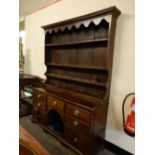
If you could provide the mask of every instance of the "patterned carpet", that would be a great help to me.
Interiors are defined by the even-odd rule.
[[[43,129],[36,124],[31,122],[31,115],[23,117],[20,118],[20,124],[36,138],[40,143],[41,144],[50,152],[51,152],[55,155],[77,155],[77,154],[67,147],[63,145],[54,137],[47,133],[43,131]],[[105,149],[105,150],[98,153],[98,155],[117,155],[113,153],[108,150]]]

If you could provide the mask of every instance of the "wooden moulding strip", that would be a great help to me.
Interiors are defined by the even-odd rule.
[[[65,98],[71,100],[75,100],[75,102],[80,102],[80,101],[84,104],[86,104],[86,106],[90,107],[91,111],[92,110],[94,109],[94,105],[99,105],[104,104],[104,99],[98,99],[84,94],[76,92],[76,94],[74,91],[74,94],[71,90],[67,90],[63,88],[59,88],[48,84],[45,84],[45,89],[52,93],[57,94],[61,96],[65,96]]]

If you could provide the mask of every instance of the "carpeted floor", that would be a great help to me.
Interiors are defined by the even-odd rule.
[[[23,117],[20,118],[20,124],[36,138],[40,143],[41,144],[51,153],[54,155],[77,155],[77,154],[67,147],[61,144],[56,138],[45,132],[43,130],[40,126],[34,123],[32,123],[31,119],[31,115]],[[98,155],[117,155],[105,149],[104,151],[98,153]]]

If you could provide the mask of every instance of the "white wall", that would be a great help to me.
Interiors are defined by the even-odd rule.
[[[25,72],[33,74],[40,76],[44,78],[44,74],[46,70],[44,63],[44,32],[41,26],[57,22],[63,20],[86,14],[92,12],[109,7],[115,5],[120,9],[122,13],[119,17],[117,21],[117,25],[115,42],[114,53],[113,66],[113,70],[111,88],[110,99],[107,123],[106,132],[106,140],[134,154],[135,146],[135,139],[128,136],[124,133],[122,126],[122,112],[121,110],[122,106],[122,102],[126,94],[130,92],[135,90],[134,85],[134,80],[135,75],[134,68],[134,32],[134,0],[87,0],[61,0],[53,5],[36,12],[26,17],[26,27],[25,25],[26,33],[26,61]]]

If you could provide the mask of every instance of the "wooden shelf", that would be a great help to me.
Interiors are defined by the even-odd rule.
[[[44,130],[52,134],[79,154],[91,154],[98,155],[102,147],[98,141],[98,136],[100,132],[100,140],[104,142],[105,135],[105,131],[108,108],[110,92],[112,69],[114,44],[117,18],[120,14],[120,11],[115,7],[111,7],[106,9],[97,11],[92,13],[49,25],[43,27],[45,31],[44,49],[45,51],[44,61],[46,66],[46,80],[42,89],[34,89],[37,98],[37,94],[43,94],[44,98],[43,103],[40,107],[33,109],[33,118],[37,120],[39,124],[41,124]],[[55,130],[55,123],[59,122],[61,119],[60,126],[63,122],[63,127],[67,127],[67,131],[60,134]],[[73,121],[81,122],[90,122],[85,124],[79,124],[76,128],[72,126]],[[73,112],[78,110],[79,115],[73,119],[69,115]],[[55,100],[59,102],[54,110],[50,103]],[[77,134],[78,143],[74,143],[76,139],[74,139],[76,132]],[[38,119],[38,110],[40,113],[40,119]],[[52,128],[46,125],[52,125]],[[54,119],[50,118],[54,115]],[[62,106],[59,104],[63,103]],[[62,115],[66,117],[61,117]]]
[[[46,63],[47,66],[58,67],[64,68],[77,69],[91,70],[102,71],[107,71],[107,68],[103,67],[93,66],[85,66],[75,65],[71,65],[67,64],[69,65],[64,64],[52,63]]]
[[[67,43],[57,44],[45,44],[46,47],[53,47],[62,46],[66,46],[79,45],[84,44],[97,43],[102,43],[106,42],[104,43],[108,42],[108,39],[106,38],[102,39],[97,39],[93,40],[81,41]]]
[[[74,78],[66,76],[62,76],[54,74],[49,73],[45,73],[46,76],[57,79],[62,80],[70,81],[75,82],[82,83],[83,84],[87,84],[91,85],[105,88],[107,86],[103,83],[99,83],[92,81],[82,79],[78,78]]]

